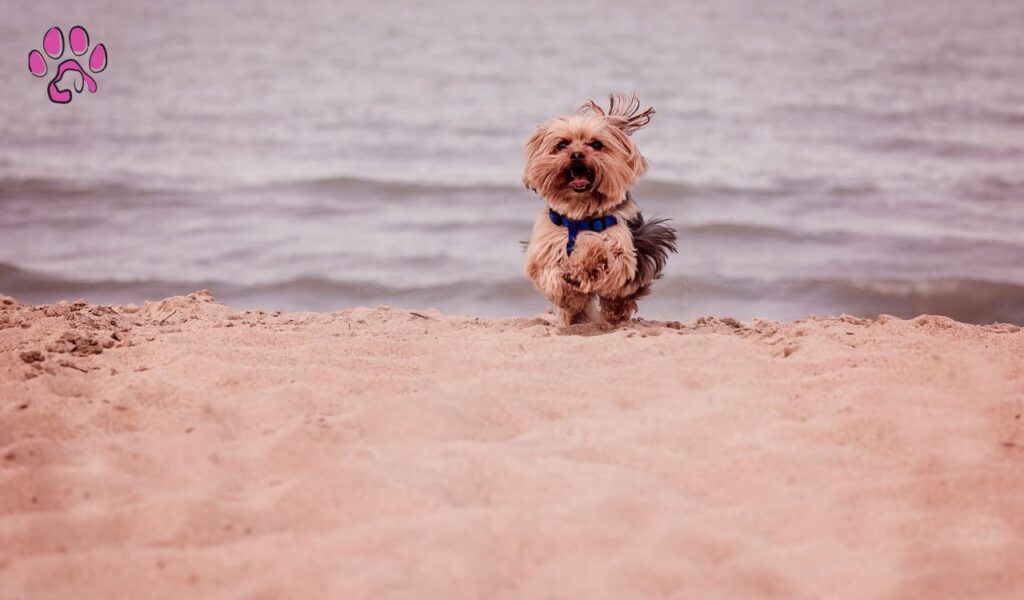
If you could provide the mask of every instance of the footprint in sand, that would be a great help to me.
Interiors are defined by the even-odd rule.
[[[87,60],[88,69],[84,68],[77,58],[67,58],[56,66],[54,74],[47,87],[48,95],[52,102],[60,104],[70,103],[73,96],[72,92],[81,93],[87,87],[90,93],[97,92],[97,84],[90,74],[102,72],[107,67],[107,51],[103,43],[94,46]],[[48,57],[56,61],[64,55],[65,47],[65,37],[60,27],[52,27],[45,34],[43,40],[43,50]],[[75,26],[68,33],[66,45],[75,56],[84,56],[89,49],[90,43],[88,32],[82,26]],[[28,69],[35,77],[45,77],[49,71],[47,61],[39,50],[32,50],[28,56]]]

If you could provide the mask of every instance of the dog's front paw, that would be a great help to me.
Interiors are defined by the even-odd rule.
[[[565,270],[562,277],[565,282],[585,292],[591,292],[607,278],[609,267],[608,257],[601,247],[597,245],[591,245],[577,250],[571,257],[565,266]]]

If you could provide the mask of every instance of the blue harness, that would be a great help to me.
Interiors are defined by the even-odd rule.
[[[577,236],[580,231],[591,231],[600,232],[618,223],[617,219],[613,216],[609,215],[592,219],[578,220],[572,220],[558,213],[554,209],[549,209],[549,216],[552,223],[559,226],[568,228],[568,237],[566,247],[566,251],[567,255],[571,255],[574,250]]]

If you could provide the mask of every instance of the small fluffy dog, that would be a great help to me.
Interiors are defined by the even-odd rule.
[[[581,106],[574,115],[555,118],[541,124],[525,145],[524,185],[544,198],[548,208],[538,217],[526,249],[525,274],[542,294],[559,308],[561,324],[568,325],[597,320],[596,299],[600,298],[600,319],[613,325],[629,319],[637,308],[637,300],[647,294],[653,281],[660,277],[669,252],[675,252],[676,233],[662,218],[645,221],[628,190],[647,169],[647,163],[630,137],[632,133],[647,124],[654,113],[652,107],[642,111],[636,94],[629,98],[612,94],[607,112],[592,101]]]

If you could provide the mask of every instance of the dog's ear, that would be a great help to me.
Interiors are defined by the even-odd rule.
[[[624,148],[628,148],[630,152],[626,163],[632,171],[634,177],[640,177],[648,170],[648,162],[640,153],[638,148],[629,138],[629,131],[618,127],[614,127],[607,130],[620,139],[620,143]]]
[[[577,114],[591,114],[606,117],[610,123],[627,134],[631,134],[649,123],[651,118],[656,113],[652,106],[640,111],[641,105],[637,94],[633,93],[630,97],[620,94],[612,94],[609,98],[609,108],[607,112],[592,100],[590,100],[579,108]]]
[[[610,95],[610,104],[608,114],[608,118],[627,134],[631,134],[649,123],[655,112],[652,106],[641,111],[641,104],[638,97],[635,92],[628,100],[625,95]]]
[[[541,124],[527,141],[524,147],[525,168],[523,174],[523,182],[526,188],[536,193],[537,184],[533,181],[532,164],[540,152],[545,139],[548,134],[548,123]]]

